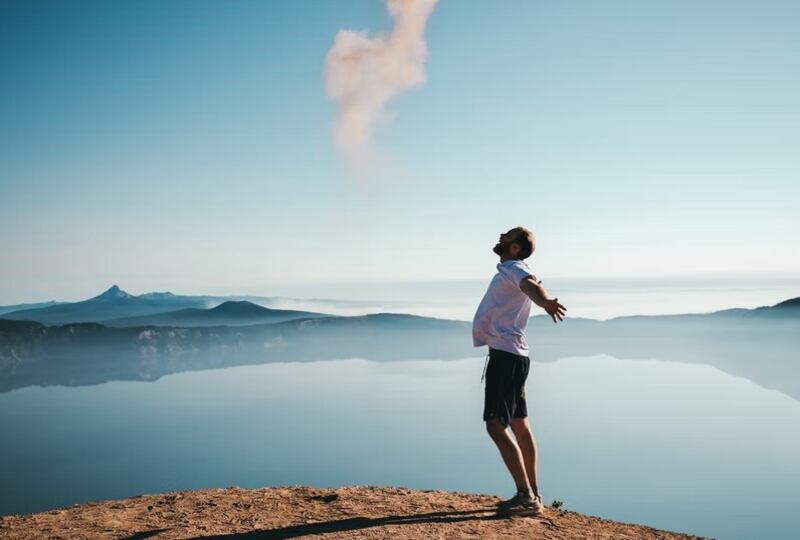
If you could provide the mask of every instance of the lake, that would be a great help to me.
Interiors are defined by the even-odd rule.
[[[233,486],[380,484],[487,493],[509,498],[515,487],[482,423],[483,387],[480,381],[484,357],[448,361],[428,360],[378,362],[356,359],[299,363],[277,363],[173,374],[152,382],[115,382],[83,387],[27,387],[0,394],[0,422],[5,444],[0,445],[0,514],[25,513],[88,501],[175,490]],[[530,418],[540,447],[540,486],[546,503],[560,499],[568,509],[613,519],[719,538],[797,538],[800,467],[800,403],[786,395],[704,365],[594,356],[566,358],[550,363],[533,362],[527,385]]]

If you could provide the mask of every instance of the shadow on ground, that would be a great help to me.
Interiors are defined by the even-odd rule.
[[[301,537],[307,535],[352,531],[388,525],[417,524],[424,523],[451,523],[475,520],[486,520],[505,519],[496,513],[496,508],[481,508],[465,511],[434,512],[430,513],[379,517],[378,518],[358,517],[314,523],[292,525],[274,529],[261,529],[248,532],[196,537],[196,539],[255,540],[274,540]],[[124,540],[130,540],[143,537],[134,535]]]

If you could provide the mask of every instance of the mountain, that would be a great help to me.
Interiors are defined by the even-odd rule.
[[[112,327],[91,323],[48,326],[35,322],[0,319],[0,392],[31,385],[74,385],[97,384],[112,380],[153,380],[170,373],[251,364],[360,358],[381,361],[425,359],[448,360],[484,356],[485,348],[473,348],[469,322],[386,313],[352,317],[316,317],[244,326],[182,327]],[[567,357],[586,357],[605,354],[622,359],[643,359],[706,364],[800,400],[800,310],[795,309],[797,299],[766,308],[731,310],[706,314],[622,317],[605,321],[570,317],[555,325],[546,315],[531,318],[527,334],[533,361],[553,361]],[[220,311],[253,310],[252,306],[231,305]]]
[[[37,309],[26,309],[3,314],[4,318],[20,320],[30,320],[40,322],[44,324],[63,324],[81,322],[100,322],[108,319],[146,315],[184,308],[208,308],[208,300],[204,297],[186,297],[173,295],[169,293],[151,293],[138,296],[132,295],[120,289],[116,284],[103,293],[87,300],[69,303],[65,303]]]
[[[210,326],[237,326],[253,324],[273,323],[302,318],[324,317],[329,315],[310,312],[289,310],[280,310],[268,308],[246,301],[227,301],[215,307],[208,309],[190,308],[162,313],[132,317],[117,318],[104,321],[104,325],[118,327],[141,326],[172,326],[187,327]]]
[[[64,303],[63,302],[51,301],[46,302],[18,304],[14,305],[0,306],[0,314],[4,314],[24,310],[33,310],[52,306]]]
[[[269,307],[270,309],[291,310],[299,304],[317,306],[324,310],[336,305],[344,305],[355,311],[362,307],[359,302],[338,301],[319,299],[300,300],[280,297],[240,296],[176,295],[170,292],[151,292],[138,295],[131,295],[114,285],[103,293],[87,300],[77,302],[49,303],[40,306],[36,304],[13,306],[2,312],[2,317],[9,319],[37,321],[49,325],[54,325],[81,322],[103,322],[115,319],[125,319],[186,309],[204,310],[221,304],[228,301],[244,301]],[[306,312],[311,316],[315,312]]]
[[[763,312],[772,314],[791,315],[795,315],[800,314],[800,297],[789,299],[770,307],[757,308],[756,312]]]
[[[166,291],[167,292],[155,292],[145,293],[138,296],[141,298],[157,300],[173,300],[177,296],[170,292]]]
[[[637,319],[641,320],[646,319],[650,321],[689,320],[697,318],[702,318],[709,320],[716,318],[741,317],[796,317],[800,316],[800,297],[783,301],[771,306],[763,306],[752,309],[740,308],[735,308],[716,311],[708,313],[684,314],[662,315],[638,316],[639,315],[617,317],[610,320],[619,321]]]

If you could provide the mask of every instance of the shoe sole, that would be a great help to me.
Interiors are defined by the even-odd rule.
[[[514,508],[510,509],[506,508],[498,508],[497,514],[505,516],[515,516],[532,517],[541,516],[544,512],[544,508],[540,507],[532,507],[530,508]]]

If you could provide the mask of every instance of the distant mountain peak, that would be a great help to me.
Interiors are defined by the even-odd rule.
[[[126,299],[134,297],[116,285],[114,285],[93,299],[100,300],[107,300]]]

